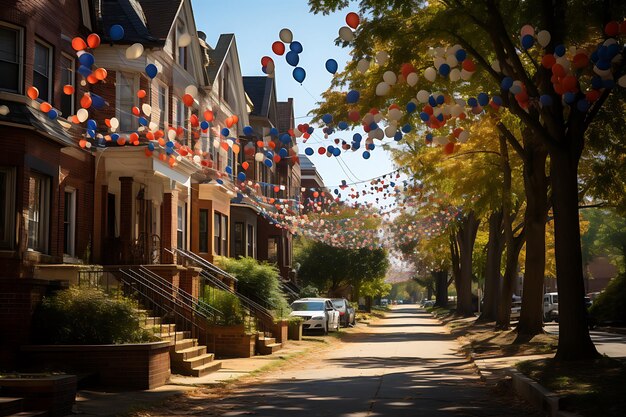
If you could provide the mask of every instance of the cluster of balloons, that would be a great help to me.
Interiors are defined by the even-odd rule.
[[[342,26],[339,30],[339,38],[346,42],[349,42],[353,40],[355,36],[354,33],[360,23],[360,18],[358,14],[354,12],[350,12],[346,15],[345,19],[347,26]]]
[[[289,28],[282,28],[279,33],[279,40],[274,42],[271,48],[274,54],[281,56],[284,54],[286,62],[294,68],[292,74],[293,77],[297,82],[302,83],[306,77],[306,72],[303,67],[298,66],[300,59],[299,54],[303,52],[303,47],[301,43],[293,40],[293,34]],[[270,77],[274,77],[275,69],[275,64],[272,58],[268,56],[265,56],[261,59],[262,71]],[[289,51],[286,52],[286,44],[289,44]]]

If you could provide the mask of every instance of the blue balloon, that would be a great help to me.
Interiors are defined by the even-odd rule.
[[[421,120],[425,122],[428,122],[430,120],[430,116],[429,114],[425,112],[421,112],[420,115]]]
[[[460,49],[455,52],[455,56],[457,60],[457,61],[461,62],[465,60],[467,56],[466,50]]]
[[[248,136],[252,136],[254,132],[253,128],[250,126],[245,126],[243,129],[243,131],[244,135]]]
[[[221,135],[225,137],[229,136],[230,132],[228,128],[224,128],[222,129],[221,130]]]
[[[77,71],[85,78],[92,74],[92,72],[90,68],[83,65],[80,65]]]
[[[279,156],[280,154],[281,158],[286,158],[288,156],[288,152],[286,148],[281,148],[279,151]]]
[[[371,143],[366,146],[367,150],[374,150],[375,148],[375,144],[373,143]]]
[[[305,154],[309,156],[313,155],[314,154],[314,150],[310,147],[307,147],[305,150]]]
[[[479,104],[482,106],[486,106],[489,102],[489,95],[486,93],[483,92],[479,93],[477,97],[478,103]]]
[[[270,159],[266,159],[264,162],[265,165],[270,168],[273,166],[273,161]]]
[[[309,134],[313,134],[314,131],[314,127],[310,126],[307,130],[308,135]]]
[[[367,151],[364,151],[362,156],[363,156],[364,159],[369,159],[370,157],[370,152],[366,150]]]
[[[417,107],[416,103],[412,101],[408,103],[407,102],[406,109],[408,113],[412,113],[416,111]]]
[[[209,122],[205,121],[202,121],[200,124],[201,129],[203,130],[207,130],[209,127]]]
[[[265,74],[267,74],[267,66],[262,66],[262,72]]]
[[[172,148],[174,147],[174,143],[173,141],[170,141],[166,142],[166,147],[168,148]]]
[[[394,135],[394,140],[396,141],[400,141],[403,137],[403,135],[401,131],[397,131]]]
[[[274,153],[273,152],[268,150],[266,153],[266,157],[269,159],[272,159],[274,157]]]
[[[225,168],[225,172],[228,174],[232,174],[232,172],[233,172],[231,167],[230,166],[226,166]]]
[[[335,74],[338,69],[338,65],[336,60],[332,59],[328,59],[325,64],[325,66],[326,70],[332,74]]]
[[[534,44],[534,38],[532,35],[528,34],[526,35],[524,35],[521,40],[521,44],[524,49],[530,49]]]
[[[504,77],[501,82],[501,88],[506,91],[507,91],[512,87],[513,83],[514,80],[510,77]]]
[[[337,147],[333,149],[332,154],[336,157],[338,157],[341,153],[341,149]]]
[[[157,66],[153,64],[149,64],[145,67],[145,71],[148,76],[152,79],[155,78],[158,72]]]
[[[291,137],[290,135],[285,133],[280,136],[280,140],[283,144],[287,144],[291,143]]]
[[[360,97],[360,93],[356,90],[352,90],[348,92],[346,96],[346,102],[350,104],[352,104],[357,103]]]
[[[277,128],[271,128],[269,134],[272,136],[278,136],[279,133]]]
[[[430,106],[435,107],[437,105],[437,101],[435,97],[431,95],[430,97],[429,95],[428,101]]]
[[[347,122],[343,121],[340,121],[338,124],[338,128],[341,130],[347,130],[349,126]]]
[[[290,43],[290,51],[292,51],[296,53],[297,54],[301,53],[303,50],[302,44],[301,43],[297,41],[294,41]]]
[[[119,134],[115,133],[114,133],[109,136],[111,136],[111,140],[115,142],[119,138]]]
[[[148,146],[147,146],[150,151],[154,151],[155,150],[155,146],[154,144],[150,142],[149,144],[148,142]]]
[[[95,62],[95,58],[94,57],[91,53],[83,53],[79,58],[79,62],[83,65],[87,67],[91,67]]]
[[[124,38],[124,28],[120,25],[117,24],[110,27],[109,34],[111,40],[116,41],[120,40]]]
[[[564,100],[567,104],[571,104],[575,101],[576,97],[576,94],[572,92],[568,92],[563,95]]]
[[[357,142],[360,142],[362,139],[362,135],[359,133],[355,133],[353,136],[353,140]]]
[[[360,142],[352,142],[352,150],[358,150],[360,147]]]
[[[333,119],[333,116],[330,114],[325,114],[322,116],[322,120],[325,124],[329,124],[332,123]]]
[[[540,98],[540,102],[542,106],[547,107],[545,106],[550,106],[553,104],[553,100],[551,96],[549,95],[541,95]]]
[[[96,132],[95,134],[95,130],[91,129],[87,129],[87,135],[91,138],[95,138]]]
[[[412,126],[411,125],[407,123],[408,124],[405,124],[402,128],[402,132],[407,133],[408,133],[412,130]]]
[[[612,79],[604,79],[606,80],[602,80],[602,88],[611,89],[615,87],[615,81]]]
[[[224,182],[223,180],[218,178],[217,180],[216,178],[216,183],[220,184],[220,185],[224,183]]]
[[[286,62],[290,65],[294,67],[298,66],[299,60],[299,54],[293,51],[289,51],[285,56]]]
[[[304,69],[300,67],[296,67],[293,71],[293,77],[296,81],[301,83],[305,80],[306,76],[306,73]]]
[[[147,126],[148,124],[148,122],[146,118],[144,117],[139,117],[138,120],[139,124],[143,126]]]
[[[610,69],[611,67],[611,61],[607,60],[600,59],[600,60],[596,62],[595,66],[600,70],[601,70],[605,71]]]
[[[472,97],[471,97],[467,100],[467,104],[471,107],[477,107],[478,104],[478,100],[476,98]]]
[[[590,105],[589,101],[585,99],[582,99],[577,102],[577,109],[581,112],[587,112],[590,106]]]
[[[58,113],[57,110],[53,109],[51,109],[47,114],[48,117],[52,120],[56,119],[58,117]]]
[[[445,97],[442,95],[440,95],[436,97],[436,101],[437,105],[443,105],[445,101]]]
[[[378,129],[378,124],[376,122],[372,122],[369,126],[370,130],[374,130]]]
[[[92,101],[92,107],[96,109],[100,109],[104,108],[106,104],[104,99],[100,96],[93,93],[90,94]]]
[[[246,179],[246,174],[243,172],[239,172],[237,176],[237,177],[240,182],[244,182]]]
[[[87,125],[88,129],[92,129],[93,130],[97,129],[97,123],[94,119],[90,119],[87,121]]]
[[[592,88],[594,89],[598,89],[603,88],[604,84],[602,79],[598,76],[594,76],[591,81]]]
[[[566,48],[565,46],[561,44],[556,46],[554,52],[558,57],[560,57],[564,56],[566,52]]]
[[[494,96],[492,99],[493,103],[498,106],[502,106],[503,102],[501,97],[499,96]]]
[[[449,65],[445,63],[439,67],[439,73],[444,77],[449,75],[451,69]]]

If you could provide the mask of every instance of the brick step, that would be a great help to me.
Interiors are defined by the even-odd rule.
[[[144,323],[144,326],[153,326],[158,325],[162,323],[162,318],[160,317],[146,317],[146,319]]]
[[[276,342],[276,339],[272,337],[265,337],[261,338],[256,339],[259,341],[261,345],[266,346],[277,343]]]
[[[190,338],[191,332],[187,331],[174,331],[176,332],[164,333],[154,333],[155,336],[165,341],[172,341],[176,340],[177,341]]]
[[[282,343],[272,343],[274,344],[262,345],[258,346],[258,353],[261,355],[270,355],[279,350],[282,348]]]
[[[182,364],[190,370],[201,366],[211,362],[214,360],[214,353],[205,353],[205,354],[188,359],[183,361]]]
[[[6,416],[7,417],[48,417],[49,413],[46,411],[36,410],[32,410],[34,411],[23,411]]]
[[[193,369],[192,370],[192,376],[199,377],[204,376],[210,373],[217,371],[221,369],[222,365],[221,361],[212,361],[208,363]]]
[[[175,352],[183,350],[189,348],[198,346],[197,345],[197,339],[186,338],[184,339],[178,339],[175,344],[171,346],[170,351],[171,352]]]
[[[155,325],[149,324],[143,326],[143,327],[150,330],[153,330],[155,334],[166,335],[172,334],[175,333],[176,329],[176,324],[173,324],[163,323],[161,324],[153,324]]]
[[[182,349],[178,349],[171,353],[172,360],[179,360],[181,361],[206,354],[207,346],[193,346]]]
[[[20,412],[23,408],[23,399],[16,397],[0,397],[0,417],[8,416],[9,415]]]

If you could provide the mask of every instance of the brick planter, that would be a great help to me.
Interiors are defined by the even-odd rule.
[[[289,322],[288,327],[288,339],[291,340],[295,340],[299,341],[302,340],[303,321],[297,321],[295,322]]]
[[[276,341],[280,343],[285,343],[288,339],[288,320],[281,320],[274,323],[272,327],[272,334]]]
[[[249,357],[254,356],[256,339],[255,335],[247,334],[243,325],[238,325],[234,326],[214,326],[206,329],[210,339],[214,337],[215,343],[215,355],[218,357]]]
[[[101,387],[118,390],[122,389],[137,390],[151,389],[164,385],[170,377],[170,359],[169,352],[170,342],[162,341],[140,344],[98,345],[31,345],[22,347],[25,361],[29,368],[69,372],[81,374],[94,374],[96,378],[96,384]]]
[[[38,410],[47,410],[50,417],[65,416],[72,413],[72,407],[74,403],[76,394],[77,378],[73,375],[54,375],[48,376],[44,374],[19,374],[13,377],[0,378],[0,390],[4,396],[23,398],[23,408],[25,411]]]

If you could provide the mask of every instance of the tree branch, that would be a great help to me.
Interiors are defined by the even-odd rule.
[[[506,127],[502,122],[498,122],[497,125],[498,128],[507,140],[507,142],[511,145],[518,155],[522,159],[525,163],[527,159],[526,154],[523,147],[520,143],[515,137]]]

